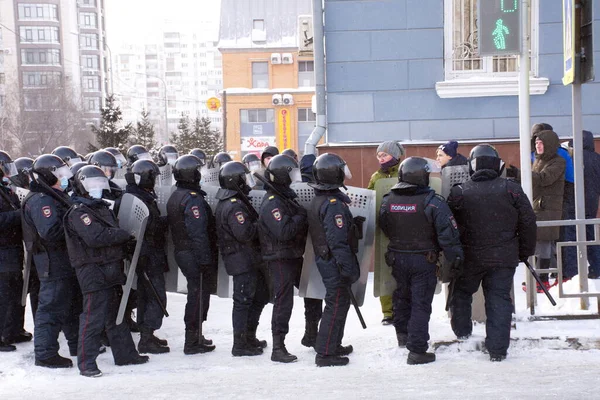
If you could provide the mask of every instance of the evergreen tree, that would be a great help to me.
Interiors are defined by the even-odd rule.
[[[206,152],[208,158],[223,150],[222,139],[218,130],[211,129],[209,119],[197,117],[192,121],[186,116],[182,114],[178,127],[179,133],[171,135],[171,144],[176,147],[180,154],[187,154],[192,148],[199,148]]]
[[[129,136],[133,129],[132,124],[122,125],[122,113],[119,106],[115,105],[114,95],[110,94],[106,99],[106,105],[101,109],[102,119],[99,128],[92,124],[91,129],[95,136],[98,147],[88,143],[88,152],[96,151],[98,148],[115,147],[122,151],[126,150]]]
[[[141,111],[142,120],[137,122],[137,126],[133,131],[130,140],[133,144],[139,144],[145,147],[149,152],[156,147],[157,143],[154,139],[155,135],[155,131],[154,126],[149,119],[149,113],[146,109]]]

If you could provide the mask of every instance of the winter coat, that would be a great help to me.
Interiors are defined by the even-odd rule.
[[[584,174],[585,196],[585,214],[586,218],[596,218],[599,203],[600,193],[600,154],[595,152],[594,141],[592,133],[588,131],[583,131],[583,148]]]
[[[375,184],[379,179],[392,178],[398,178],[399,164],[390,168],[388,172],[384,172],[380,169],[379,169],[374,173],[372,175],[368,184],[367,189],[374,190],[375,188]]]
[[[536,135],[544,143],[544,154],[536,154],[536,159],[532,167],[533,203],[533,207],[538,221],[560,220],[562,216],[566,160],[557,154],[558,147],[560,146],[559,139],[556,133],[552,131],[543,131]],[[537,241],[553,241],[559,239],[559,227],[554,227],[538,228],[537,233]]]
[[[457,153],[456,156],[449,160],[447,164],[443,166],[442,165],[442,169],[449,166],[453,166],[468,165],[468,161],[466,157],[459,153]]]

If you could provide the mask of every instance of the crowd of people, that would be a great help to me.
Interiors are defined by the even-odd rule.
[[[2,184],[0,188],[0,260],[0,352],[15,351],[15,344],[34,340],[35,365],[50,368],[72,368],[72,360],[59,354],[58,334],[63,332],[81,375],[91,377],[102,376],[95,359],[110,344],[115,365],[148,363],[148,355],[170,352],[167,340],[157,337],[167,306],[165,275],[169,268],[166,251],[167,231],[171,232],[176,263],[187,280],[184,354],[189,355],[213,351],[216,345],[201,333],[208,315],[210,296],[216,289],[218,260],[221,256],[227,273],[233,278],[232,356],[260,356],[269,343],[255,335],[264,306],[271,300],[272,362],[289,363],[298,360],[285,346],[294,300],[294,288],[299,286],[307,235],[312,238],[316,264],[326,290],[324,300],[304,298],[306,325],[302,345],[316,349],[316,366],[345,366],[354,347],[342,344],[353,284],[360,278],[357,255],[363,231],[361,217],[352,216],[349,197],[341,190],[350,174],[345,161],[336,154],[304,155],[300,161],[295,151],[268,146],[259,157],[250,153],[239,163],[223,152],[209,159],[200,148],[181,156],[173,146],[162,146],[155,161],[143,146],[134,145],[124,155],[112,147],[82,157],[69,147],[59,147],[51,154],[13,160],[6,152],[0,152]],[[466,167],[470,178],[453,186],[446,200],[430,188],[431,161],[420,157],[405,157],[405,147],[394,141],[383,142],[375,151],[380,167],[372,176],[368,188],[373,189],[380,178],[397,178],[397,182],[384,197],[378,212],[379,227],[389,240],[385,260],[397,284],[393,296],[381,296],[383,324],[394,326],[398,345],[409,349],[407,364],[423,364],[435,361],[435,354],[427,352],[432,299],[441,274],[450,281],[448,300],[452,328],[458,339],[468,338],[472,333],[471,298],[481,285],[486,299],[486,346],[491,361],[502,361],[508,354],[512,308],[510,292],[517,264],[536,254],[538,269],[551,267],[555,240],[574,240],[574,229],[536,228],[536,221],[574,218],[571,154],[562,148],[557,135],[548,124],[537,124],[532,129],[533,197],[531,203],[519,185],[520,169],[506,166],[495,148],[487,143],[475,146],[467,158],[459,153],[457,141],[448,141],[435,151],[440,168]],[[592,134],[584,130],[585,152],[586,218],[596,217],[600,192],[600,155],[594,152]],[[147,207],[149,215],[143,238],[119,227],[118,217],[125,195],[134,196]],[[171,168],[176,186],[161,215],[155,190],[162,168]],[[218,169],[218,203],[213,213],[201,185],[205,168]],[[137,263],[137,292],[123,296],[125,278],[124,259]],[[291,184],[303,181],[314,187],[314,197],[308,207],[301,206]],[[24,330],[23,291],[29,292],[34,320],[34,335]],[[590,278],[599,278],[599,247],[589,246]],[[574,252],[564,253],[565,280],[578,273]],[[248,196],[253,188],[266,191],[260,207],[254,209]],[[123,298],[128,299],[124,322],[117,324],[117,314]],[[117,170],[124,168],[124,188],[113,182]],[[15,192],[19,188],[30,191],[20,202]],[[136,347],[131,332],[141,333]],[[588,229],[588,239],[593,239],[593,229]],[[130,315],[137,306],[136,321]],[[549,287],[547,274],[541,280]]]

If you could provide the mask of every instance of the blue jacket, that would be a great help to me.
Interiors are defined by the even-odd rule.
[[[560,145],[556,153],[564,159],[566,164],[565,171],[565,182],[574,183],[574,167],[573,160],[569,153],[569,151],[561,146]],[[531,153],[531,162],[533,163],[535,160],[535,151]]]

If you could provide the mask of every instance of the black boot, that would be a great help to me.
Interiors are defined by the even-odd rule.
[[[210,339],[204,337],[204,335],[202,335],[201,338],[201,342],[206,345],[213,345],[213,341]]]
[[[246,337],[249,345],[263,349],[267,347],[267,341],[265,340],[261,340],[257,339],[256,335],[256,331],[255,329],[253,330],[249,330]]]
[[[127,361],[118,363],[119,362],[115,362],[116,366],[136,365],[147,363],[149,361],[149,357],[147,356],[140,355],[136,353],[133,357],[133,358]]]
[[[157,344],[161,346],[168,346],[168,341],[164,339],[157,338],[153,333],[151,339],[152,340]]]
[[[248,345],[246,335],[245,333],[234,333],[234,343],[232,349],[232,355],[237,357],[242,356],[252,356],[261,355],[263,352],[262,348],[257,347]]]
[[[289,363],[297,361],[297,357],[294,355],[289,353],[286,348],[284,343],[285,335],[273,335],[273,349],[271,359],[273,362]]]
[[[308,319],[305,323],[305,332],[301,342],[302,345],[308,347],[315,347],[318,331],[318,327],[319,321],[308,321]]]
[[[424,364],[433,362],[437,359],[434,353],[417,353],[410,351],[408,356],[407,359],[407,364],[412,365]]]
[[[3,340],[4,343],[9,345],[12,344],[16,344],[21,343],[28,342],[32,340],[33,336],[32,334],[24,330],[21,331],[21,332],[14,336],[9,337],[5,337]]]
[[[16,347],[10,344],[4,342],[0,340],[0,352],[11,352],[16,350]]]
[[[339,366],[343,366],[349,364],[349,358],[336,355],[325,355],[317,354],[315,358],[315,362],[318,367]]]
[[[73,363],[70,359],[62,357],[58,354],[48,359],[42,360],[35,359],[35,365],[48,368],[69,368],[73,367]]]
[[[140,340],[138,344],[138,349],[139,353],[161,354],[170,352],[170,348],[166,346],[162,346],[157,343],[153,340],[153,331],[142,331],[141,334]]]
[[[215,349],[215,345],[206,345],[203,340],[202,343],[199,338],[199,332],[191,330],[186,330],[185,335],[184,354],[189,355],[209,352]]]
[[[353,347],[352,345],[344,346],[340,344],[336,352],[336,355],[341,356],[346,356],[352,353],[353,351]]]

